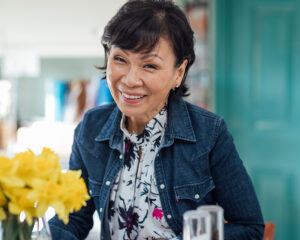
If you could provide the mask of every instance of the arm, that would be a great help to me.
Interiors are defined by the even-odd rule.
[[[83,207],[77,212],[73,213],[69,215],[69,223],[66,225],[55,216],[49,221],[50,231],[51,229],[52,238],[58,240],[62,239],[66,240],[70,240],[85,239],[93,225],[93,214],[95,210],[95,207],[92,199],[87,201],[87,206]],[[82,170],[82,176],[88,188],[88,174],[86,169],[84,165],[78,148],[78,144],[76,140],[76,131],[75,133],[74,142],[73,142],[71,158],[70,159],[70,170]]]
[[[264,223],[260,208],[253,185],[239,156],[234,145],[232,137],[228,131],[223,120],[220,121],[219,130],[216,134],[216,143],[211,154],[211,171],[216,186],[215,193],[218,204],[224,208],[224,217],[229,222],[225,224],[224,229],[225,240],[230,240],[263,239]]]

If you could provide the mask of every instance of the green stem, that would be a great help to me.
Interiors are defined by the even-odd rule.
[[[33,224],[31,227],[26,221],[20,222],[19,220],[19,216],[8,213],[7,212],[7,217],[6,219],[2,221],[3,240],[30,240],[33,227]]]

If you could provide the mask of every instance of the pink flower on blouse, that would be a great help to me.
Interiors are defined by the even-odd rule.
[[[153,210],[152,216],[153,218],[160,219],[161,220],[163,216],[163,212],[162,209],[156,208]]]

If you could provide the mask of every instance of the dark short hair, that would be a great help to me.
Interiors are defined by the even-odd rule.
[[[179,7],[169,0],[128,0],[119,10],[113,18],[109,21],[104,30],[101,42],[105,51],[105,65],[101,69],[105,70],[107,66],[107,62],[108,54],[112,45],[114,45],[127,50],[131,50],[135,52],[150,52],[155,46],[161,37],[166,37],[170,42],[176,58],[175,66],[177,67],[181,65],[186,58],[188,61],[181,85],[173,91],[171,91],[171,96],[188,96],[188,88],[185,82],[188,71],[195,59],[194,46],[194,34],[184,13]]]

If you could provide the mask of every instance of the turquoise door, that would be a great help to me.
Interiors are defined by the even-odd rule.
[[[235,139],[237,147],[249,173],[253,180],[261,205],[265,221],[276,222],[276,240],[300,240],[300,234],[300,0],[215,0],[216,31],[215,60],[216,109],[219,114],[223,115]]]

